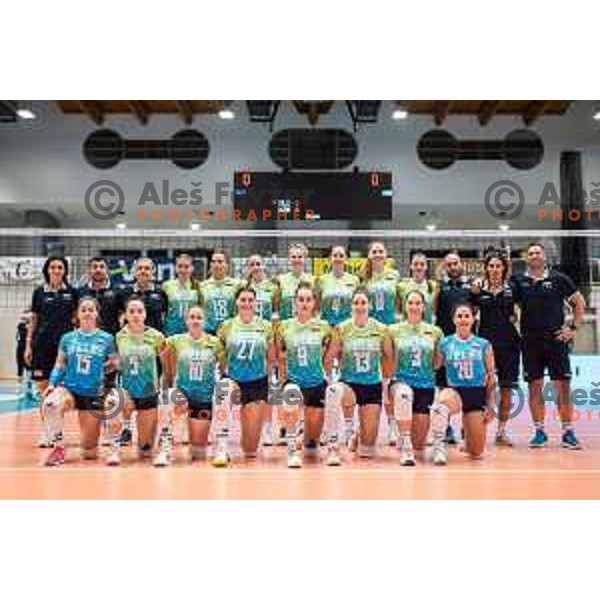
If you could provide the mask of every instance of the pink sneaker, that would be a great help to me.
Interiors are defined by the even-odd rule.
[[[60,446],[55,446],[45,461],[45,466],[58,466],[64,464],[65,460],[65,452],[64,447]]]

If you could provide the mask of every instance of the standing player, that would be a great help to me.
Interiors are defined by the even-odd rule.
[[[186,314],[191,307],[199,304],[199,294],[197,286],[192,277],[194,272],[192,257],[188,254],[179,254],[176,259],[175,266],[176,278],[163,282],[162,289],[166,296],[168,306],[164,326],[164,333],[167,337],[186,332]]]
[[[402,279],[399,284],[398,290],[400,295],[402,318],[407,319],[407,297],[410,292],[414,290],[421,292],[425,301],[425,309],[424,320],[428,323],[432,324],[437,307],[437,284],[434,280],[427,279],[427,258],[425,254],[421,252],[417,252],[412,255],[410,266],[411,277]]]
[[[314,289],[308,283],[300,283],[296,293],[295,317],[279,323],[276,331],[277,351],[279,362],[279,375],[282,382],[282,408],[285,416],[288,456],[288,468],[302,467],[302,458],[296,453],[296,439],[299,416],[302,405],[304,413],[304,450],[309,453],[317,453],[323,427],[326,385],[325,380],[325,371],[330,369],[332,356],[330,352],[331,328],[326,322],[315,317],[316,297]],[[335,448],[331,448],[327,463],[332,466],[340,463]]]
[[[580,448],[572,423],[572,410],[570,383],[571,373],[569,352],[583,319],[585,308],[585,300],[569,277],[557,271],[547,269],[544,245],[540,243],[529,244],[526,252],[527,270],[525,274],[512,278],[517,301],[521,309],[521,332],[523,339],[523,359],[525,380],[529,383],[529,403],[536,433],[529,443],[532,448],[546,447],[547,439],[544,426],[545,409],[542,394],[544,373],[546,368],[558,394],[562,428],[562,447],[570,449]],[[565,321],[565,303],[573,308],[573,321],[567,325]]]
[[[96,459],[101,418],[105,412],[104,386],[106,382],[112,385],[118,364],[118,360],[113,337],[98,327],[99,309],[96,300],[89,298],[84,298],[79,301],[77,312],[77,329],[67,333],[61,337],[55,365],[50,375],[49,384],[44,393],[44,408],[54,444],[53,449],[45,461],[46,466],[56,466],[65,463],[65,450],[62,440],[57,436],[62,430],[62,419],[65,411],[75,408],[78,412],[82,453],[84,459]],[[113,451],[119,447],[119,435],[114,435],[113,440]],[[109,373],[109,382],[105,380]]]
[[[62,336],[73,328],[73,318],[77,303],[77,293],[68,282],[68,274],[69,266],[67,260],[62,257],[48,257],[43,266],[44,283],[33,291],[31,305],[31,321],[27,335],[24,359],[26,363],[31,365],[32,379],[37,382],[39,393],[43,395],[48,385],[48,380],[57,358],[59,343]],[[45,423],[46,428],[38,445],[43,448],[51,447],[54,442]],[[60,431],[57,435],[63,435]]]
[[[368,291],[370,303],[370,316],[387,326],[396,322],[396,316],[400,301],[399,286],[400,276],[396,270],[386,268],[387,250],[383,242],[375,241],[368,246],[368,253],[362,278],[362,283]],[[384,406],[388,423],[388,442],[391,446],[396,444],[398,433],[392,404],[387,394],[387,389],[384,389]]]
[[[437,298],[436,325],[441,329],[445,336],[449,336],[455,332],[455,325],[453,319],[454,309],[458,304],[471,301],[471,279],[464,274],[464,263],[457,252],[449,252],[444,259],[444,272],[438,286],[439,290]],[[445,365],[436,372],[436,385],[441,389],[447,386]],[[448,444],[456,444],[456,435],[449,423],[446,436]]]
[[[280,297],[280,290],[277,281],[267,277],[262,257],[259,255],[255,254],[248,257],[247,262],[248,274],[247,285],[256,291],[256,313],[257,317],[268,321],[272,320],[274,314],[278,313]]]
[[[120,300],[118,291],[111,284],[107,263],[105,259],[101,257],[93,257],[88,262],[87,282],[78,288],[78,297],[91,297],[97,300],[100,310],[100,318],[101,328],[114,336],[119,329],[119,318]]]
[[[128,300],[133,296],[135,296],[143,301],[146,311],[146,322],[147,326],[159,331],[163,330],[165,316],[167,311],[168,303],[166,294],[155,284],[154,279],[156,269],[152,260],[148,258],[140,258],[134,263],[133,268],[135,280],[133,285],[125,287],[121,290],[121,310],[124,311]]]
[[[430,426],[430,417],[435,397],[435,370],[441,363],[439,345],[443,335],[440,329],[424,320],[426,312],[426,299],[420,290],[411,290],[405,297],[404,308],[406,312],[406,320],[400,323],[391,325],[388,329],[393,345],[395,360],[395,372],[390,387],[390,392],[401,437],[400,449],[401,453],[400,461],[402,465],[415,465],[413,448],[419,451],[423,449]],[[434,462],[444,461],[445,453],[440,439],[445,433],[445,424],[440,436],[434,436],[436,443],[434,447]]]
[[[197,284],[193,279],[193,260],[189,254],[182,253],[177,256],[175,264],[176,277],[163,283],[162,289],[167,299],[167,312],[164,324],[164,336],[170,336],[186,332],[186,314],[190,307],[198,305],[199,301],[199,292]],[[187,428],[187,419],[182,419],[181,424],[181,441],[186,444],[189,436]]]
[[[302,281],[314,286],[314,278],[311,274],[304,272],[305,262],[308,257],[308,249],[302,244],[295,243],[290,246],[288,253],[288,257],[291,270],[281,275],[277,279],[281,293],[278,319],[282,321],[294,317],[295,299],[296,291],[298,286]]]
[[[138,453],[141,458],[149,458],[152,454],[156,436],[158,417],[158,407],[160,394],[158,378],[158,361],[166,350],[166,342],[162,333],[146,325],[146,309],[143,300],[134,296],[128,300],[125,312],[126,324],[116,336],[117,346],[120,359],[121,380],[120,385],[127,394],[123,411],[124,417],[129,419],[134,410],[137,411]],[[155,462],[156,466],[162,466],[170,460],[170,438],[166,433],[163,437],[164,444]],[[163,424],[168,433],[169,421]],[[119,462],[117,456],[112,464]]]
[[[208,334],[203,330],[204,322],[203,308],[192,306],[186,316],[188,331],[168,338],[168,349],[166,357],[166,376],[170,388],[175,384],[178,394],[182,395],[185,402],[185,407],[177,402],[177,408],[184,407],[188,417],[192,461],[206,459],[206,451],[213,413],[213,400],[216,382],[216,371],[223,372],[224,360],[223,346],[217,337]]]
[[[352,309],[352,294],[359,284],[359,278],[345,270],[346,252],[344,246],[333,246],[330,253],[331,271],[320,276],[316,282],[316,289],[318,297],[321,317],[331,326],[335,326],[351,317]]]
[[[251,287],[256,293],[256,316],[271,322],[274,316],[277,316],[280,302],[280,289],[277,280],[270,279],[266,277],[265,268],[261,256],[254,254],[247,259],[248,275],[247,286]],[[268,405],[265,410],[262,437],[262,442],[264,446],[269,446],[273,445],[273,439],[274,435],[273,431],[272,408]]]
[[[200,305],[204,308],[205,322],[204,326],[207,333],[215,335],[223,322],[234,317],[236,305],[236,293],[241,284],[238,280],[228,276],[229,263],[224,252],[220,251],[213,251],[210,262],[210,278],[200,283]]]
[[[375,319],[369,318],[369,292],[360,286],[354,293],[352,303],[352,317],[338,326],[334,332],[334,344],[333,355],[337,355],[341,366],[340,382],[333,385],[332,394],[339,398],[342,406],[346,407],[358,405],[360,427],[358,437],[353,435],[352,446],[359,441],[359,456],[366,458],[374,458],[376,453],[375,446],[378,433],[382,399],[382,377],[389,377],[393,360],[391,342],[386,332],[386,326]],[[345,421],[346,437],[353,430],[353,420],[346,416]]]
[[[484,282],[473,282],[472,291],[472,301],[479,310],[479,320],[478,335],[488,340],[492,344],[500,389],[500,404],[498,430],[496,436],[496,445],[512,447],[513,443],[507,425],[510,413],[512,391],[518,387],[521,339],[516,327],[517,318],[514,291],[508,279],[509,263],[503,253],[495,251],[488,253],[484,261]]]
[[[493,351],[489,341],[473,335],[474,311],[470,304],[457,304],[454,309],[454,320],[456,333],[446,337],[441,341],[440,350],[447,372],[448,387],[439,392],[439,401],[449,407],[462,410],[462,418],[465,435],[465,450],[472,459],[482,458],[485,447],[487,421],[491,419],[491,413],[487,408],[493,405],[496,380]],[[442,460],[437,464],[444,464]]]
[[[268,375],[276,360],[273,330],[271,323],[257,317],[255,303],[256,293],[251,287],[241,287],[236,294],[237,316],[224,322],[217,334],[225,349],[227,379],[220,383],[227,386],[227,402],[241,402],[241,445],[246,458],[255,458],[261,434],[264,410],[269,394],[269,386]],[[228,462],[227,443],[228,430],[227,423],[219,421],[217,425],[217,453],[213,460],[213,466],[226,466]]]

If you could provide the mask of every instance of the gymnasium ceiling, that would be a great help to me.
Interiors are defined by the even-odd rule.
[[[375,123],[380,115],[383,103],[406,110],[409,114],[430,117],[436,125],[442,126],[450,115],[476,116],[481,126],[486,126],[497,116],[519,116],[527,127],[542,117],[548,115],[560,116],[565,114],[573,101],[569,100],[414,100],[392,101],[334,101],[330,100],[312,101],[295,100],[290,102],[300,114],[305,115],[310,124],[316,125],[321,115],[328,113],[335,103],[345,104],[354,123]],[[196,115],[216,114],[230,106],[233,101],[217,100],[60,100],[56,102],[63,114],[84,114],[99,127],[109,115],[130,115],[143,125],[147,125],[154,114],[177,114],[186,125],[191,125]],[[281,102],[289,101],[245,101],[249,121],[273,123]],[[243,104],[238,101],[235,105]]]

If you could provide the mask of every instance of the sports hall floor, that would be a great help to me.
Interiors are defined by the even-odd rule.
[[[395,449],[381,449],[378,460],[368,461],[346,457],[343,467],[332,468],[306,463],[301,470],[288,470],[285,465],[285,448],[264,448],[256,463],[246,464],[236,457],[229,469],[217,470],[207,464],[187,462],[187,447],[177,445],[174,466],[161,470],[136,461],[132,448],[124,449],[121,467],[106,467],[101,460],[83,464],[78,458],[76,423],[73,415],[66,422],[67,464],[56,469],[39,466],[47,451],[37,449],[34,445],[39,435],[37,411],[32,405],[19,401],[9,387],[3,385],[0,389],[0,499],[350,499],[600,499],[600,420],[596,411],[590,421],[584,413],[576,428],[584,447],[583,451],[570,451],[559,448],[559,424],[549,422],[550,446],[544,450],[529,450],[526,445],[530,432],[527,414],[520,415],[512,425],[517,445],[514,449],[495,448],[490,442],[485,460],[471,461],[455,447],[450,450],[449,465],[444,468],[422,463],[413,468],[399,467]]]

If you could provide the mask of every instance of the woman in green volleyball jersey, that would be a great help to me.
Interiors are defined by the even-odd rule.
[[[204,308],[205,320],[205,331],[214,336],[222,323],[235,315],[235,301],[236,293],[241,284],[238,280],[228,276],[229,264],[226,254],[221,251],[214,251],[210,263],[210,278],[200,283],[200,305]]]
[[[260,439],[265,405],[269,395],[269,386],[268,375],[275,364],[276,356],[272,324],[257,317],[255,313],[256,292],[251,287],[241,287],[236,294],[237,316],[224,322],[217,333],[225,349],[226,379],[221,382],[222,387],[227,386],[228,401],[241,403],[241,446],[246,458],[255,458]],[[214,466],[226,466],[228,462],[227,447],[228,424],[219,420],[217,424],[217,453],[213,461]]]
[[[162,289],[166,294],[168,302],[168,306],[163,329],[166,336],[170,336],[186,332],[186,314],[191,307],[198,305],[199,299],[199,294],[197,286],[192,278],[193,274],[193,266],[192,257],[187,254],[181,254],[177,256],[175,264],[176,278],[167,281],[162,285]]]
[[[400,303],[400,296],[398,286],[400,279],[399,273],[395,270],[386,267],[386,261],[388,257],[387,250],[383,242],[375,241],[368,246],[368,254],[362,276],[362,284],[367,289],[370,302],[370,316],[385,325],[390,325],[396,322]],[[384,407],[388,423],[388,435],[387,442],[391,445],[396,445],[398,434],[393,412],[393,406],[387,394],[387,384],[384,388]]]
[[[323,427],[326,389],[325,372],[330,370],[333,357],[331,350],[331,328],[325,321],[315,317],[316,297],[314,289],[306,283],[300,283],[296,293],[296,317],[278,323],[276,331],[277,350],[279,363],[279,374],[283,385],[279,403],[285,419],[288,454],[288,468],[302,467],[302,457],[296,453],[296,436],[301,411],[304,415],[304,434],[303,445],[305,454],[318,454],[319,442]],[[339,464],[339,457],[334,462],[334,455],[336,448],[332,446],[328,464]]]
[[[304,272],[305,262],[308,257],[308,249],[302,244],[296,244],[290,246],[288,253],[288,257],[291,270],[281,275],[277,279],[281,293],[279,311],[279,319],[283,321],[294,316],[296,289],[301,282],[306,282],[314,286],[314,278],[311,274]]]
[[[127,302],[125,309],[126,325],[118,332],[116,339],[119,356],[121,377],[120,386],[125,392],[125,401],[124,414],[132,414],[133,410],[137,410],[138,452],[140,458],[149,458],[152,454],[156,437],[158,421],[158,410],[160,395],[158,369],[157,365],[158,359],[162,361],[166,348],[166,340],[162,333],[145,325],[146,311],[143,300],[133,295]],[[170,456],[170,439],[167,431],[165,435],[167,446],[162,448],[156,459],[156,466],[161,466],[165,454]],[[168,428],[167,422],[163,427]]]
[[[206,459],[206,451],[213,414],[213,400],[215,392],[217,371],[222,373],[224,365],[223,346],[217,337],[207,334],[204,330],[204,312],[201,307],[195,306],[189,309],[186,316],[187,332],[175,335],[167,339],[166,374],[169,387],[175,386],[177,398],[173,400],[181,419],[187,415],[192,460]]]
[[[391,368],[392,349],[385,325],[369,316],[369,291],[361,287],[354,292],[352,303],[352,317],[337,327],[334,334],[334,347],[341,366],[340,382],[333,385],[333,394],[340,399],[343,406],[351,406],[358,405],[359,421],[359,435],[355,440],[360,441],[359,452],[361,457],[370,458],[375,457],[375,446],[378,433],[383,391],[382,386],[383,377],[389,377]],[[346,417],[346,434],[353,426],[353,422]]]
[[[421,252],[417,252],[412,255],[410,266],[411,277],[400,280],[398,288],[400,298],[402,318],[407,320],[407,298],[409,293],[414,290],[420,291],[423,296],[425,303],[424,321],[431,324],[433,323],[433,317],[437,309],[437,282],[427,278],[427,256]]]
[[[346,252],[344,246],[333,246],[330,253],[331,267],[330,272],[321,275],[316,282],[321,317],[332,326],[337,325],[351,317],[352,309],[352,294],[359,284],[359,278],[345,270]]]

